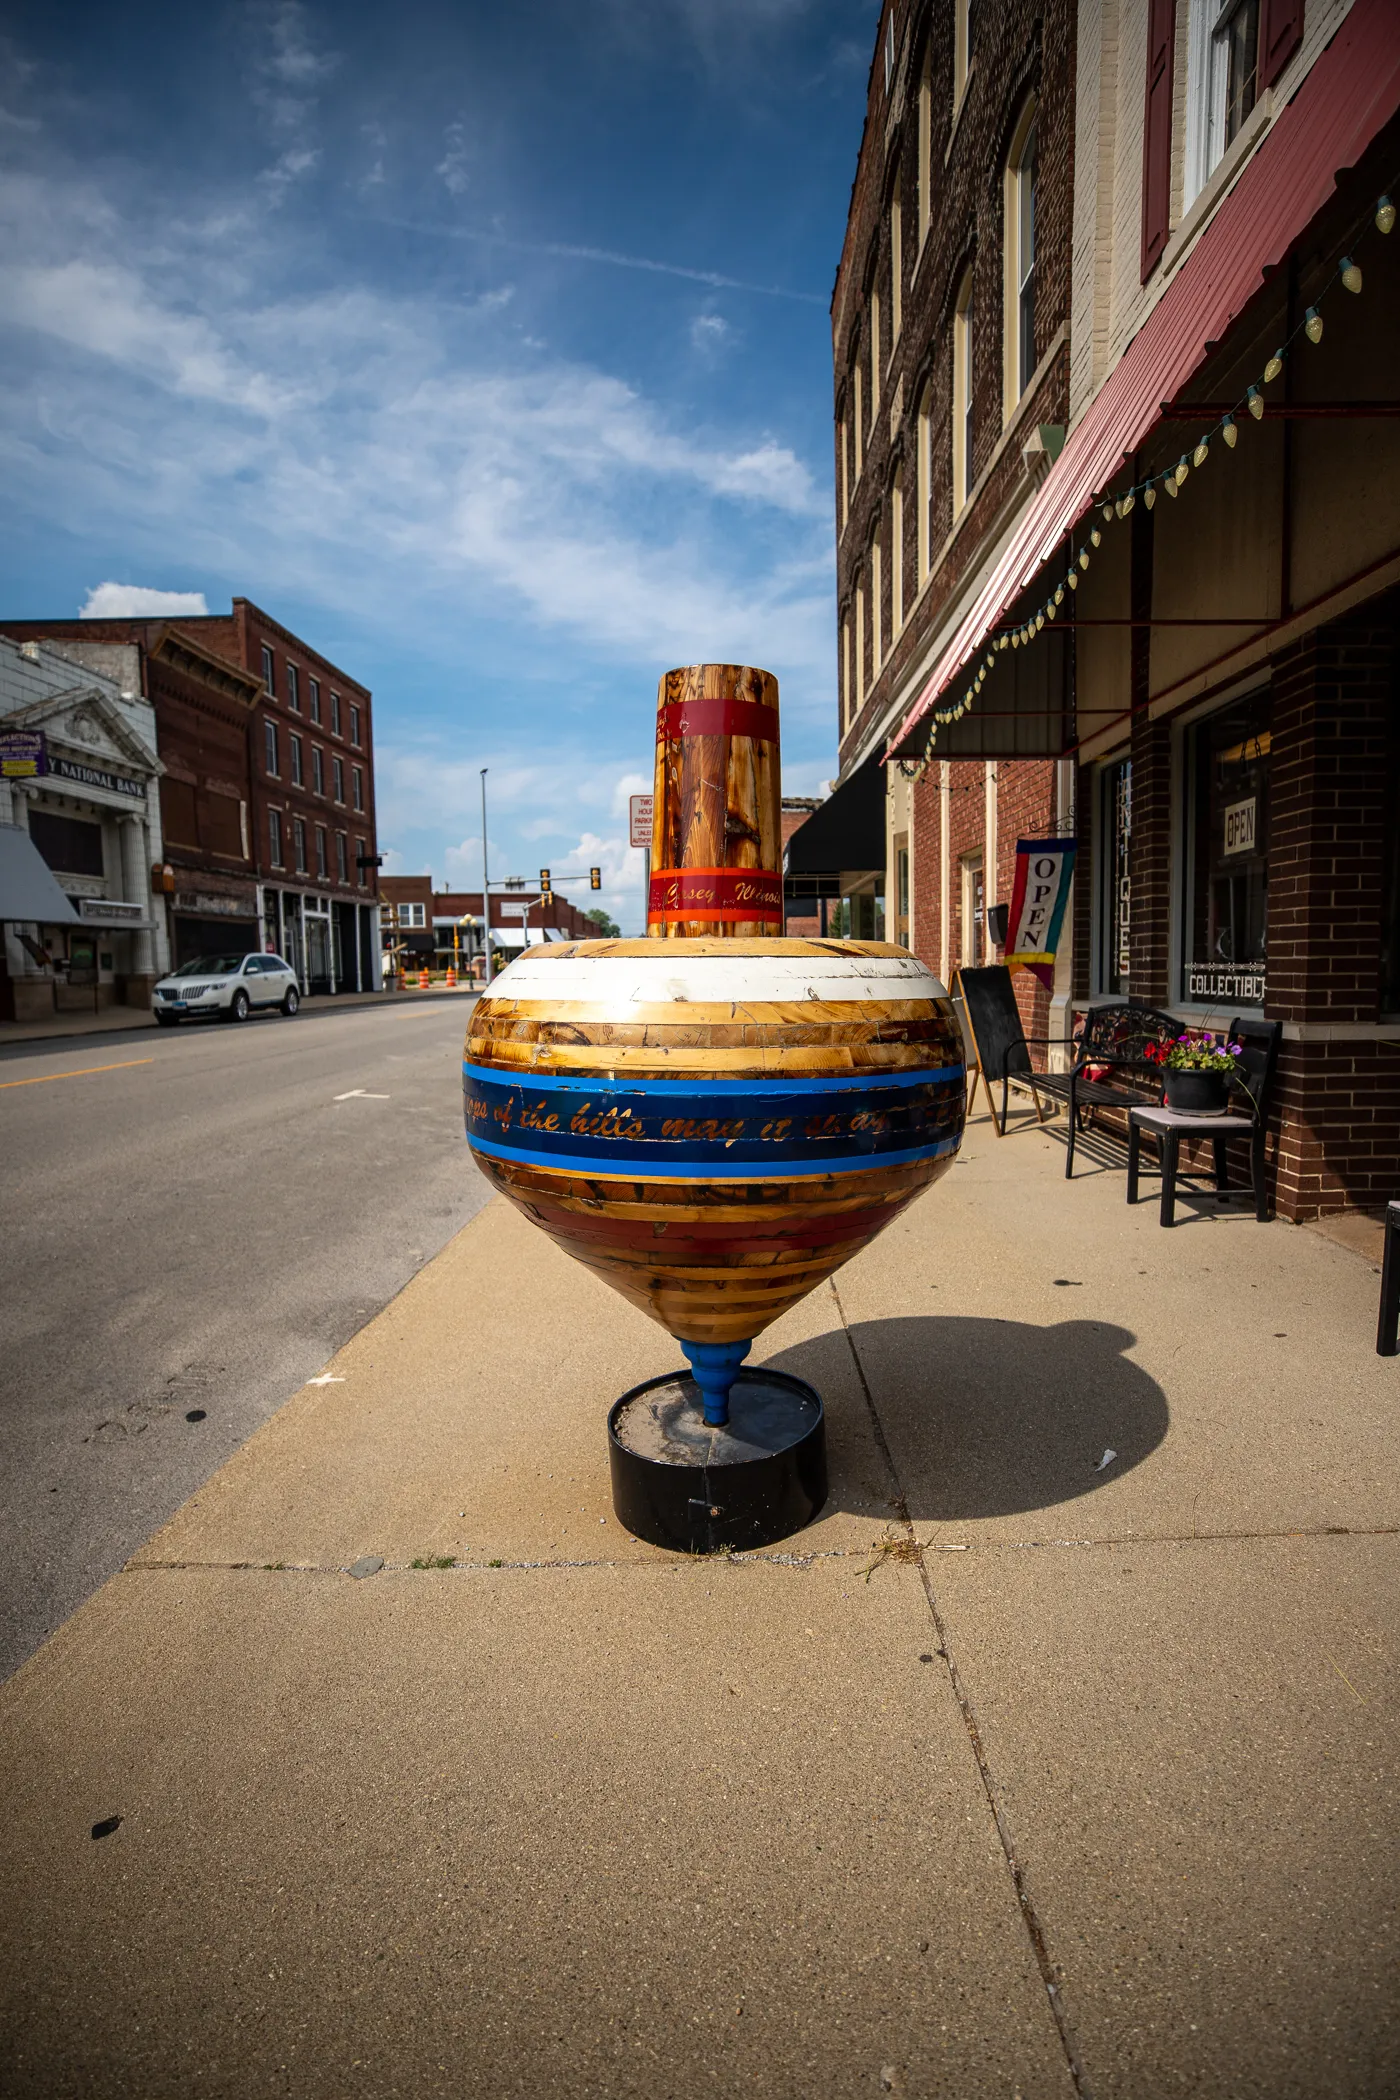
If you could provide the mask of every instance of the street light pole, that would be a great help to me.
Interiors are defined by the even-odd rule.
[[[482,767],[481,772],[482,824],[484,986],[489,987],[493,978],[490,932],[489,899],[489,878],[487,836],[487,812],[486,779],[488,768]]]

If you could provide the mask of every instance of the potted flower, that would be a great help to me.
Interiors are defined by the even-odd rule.
[[[1192,1034],[1188,1032],[1169,1043],[1145,1046],[1146,1058],[1162,1069],[1166,1106],[1186,1114],[1222,1114],[1227,1107],[1230,1083],[1242,1053],[1242,1044],[1206,1033]]]

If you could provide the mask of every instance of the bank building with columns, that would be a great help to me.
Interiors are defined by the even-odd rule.
[[[101,668],[40,642],[0,639],[0,828],[0,891],[3,955],[0,959],[0,1019],[38,1022],[57,1012],[97,1011],[113,1005],[149,1006],[153,983],[170,967],[165,914],[153,892],[153,873],[163,858],[155,715],[141,694],[136,650],[105,652]]]

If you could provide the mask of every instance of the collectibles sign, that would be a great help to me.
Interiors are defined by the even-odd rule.
[[[1017,844],[1016,871],[1009,917],[1005,960],[1008,968],[1026,967],[1049,989],[1053,988],[1054,963],[1072,877],[1077,845],[1073,839],[1021,840]]]
[[[11,731],[0,733],[0,778],[11,779],[35,778],[44,775],[48,769],[46,737],[43,731]]]

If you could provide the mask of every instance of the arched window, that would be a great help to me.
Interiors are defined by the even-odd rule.
[[[854,422],[854,479],[858,484],[863,468],[864,436],[863,374],[861,366],[857,361],[853,376]]]
[[[849,428],[843,412],[837,427],[840,526],[843,531],[849,515],[850,471]]]
[[[891,199],[889,215],[890,253],[890,302],[891,352],[899,338],[902,326],[902,210],[898,195]]]
[[[921,70],[918,105],[916,187],[918,210],[918,243],[921,252],[931,221],[931,192],[932,158],[931,123],[932,113],[931,50],[926,47]]]
[[[839,709],[841,733],[845,734],[853,717],[851,673],[851,631],[849,613],[842,619],[841,636],[840,686],[840,702]]]
[[[883,600],[882,551],[877,527],[872,535],[869,556],[871,653],[871,679],[872,685],[878,677],[882,666],[883,654],[882,624],[883,620]]]
[[[866,597],[865,581],[858,577],[855,592],[855,680],[853,720],[863,707],[865,695]]]
[[[920,587],[928,575],[932,557],[933,537],[930,527],[933,476],[931,471],[932,385],[930,380],[921,394],[917,426],[917,573]]]
[[[878,288],[872,286],[869,298],[870,413],[872,424],[879,407],[881,368],[880,362],[881,348],[881,304]]]
[[[1037,360],[1035,317],[1037,164],[1037,105],[1034,96],[1026,104],[1017,125],[1007,163],[1005,183],[1005,416],[1008,421],[1033,375]]]
[[[955,303],[952,333],[952,471],[953,511],[955,518],[968,500],[974,476],[973,466],[972,273],[970,269],[964,274]]]
[[[954,0],[953,104],[954,112],[958,109],[967,85],[971,61],[971,0]]]
[[[891,535],[890,547],[891,647],[899,635],[904,623],[904,476],[902,465],[893,476],[890,499]]]

